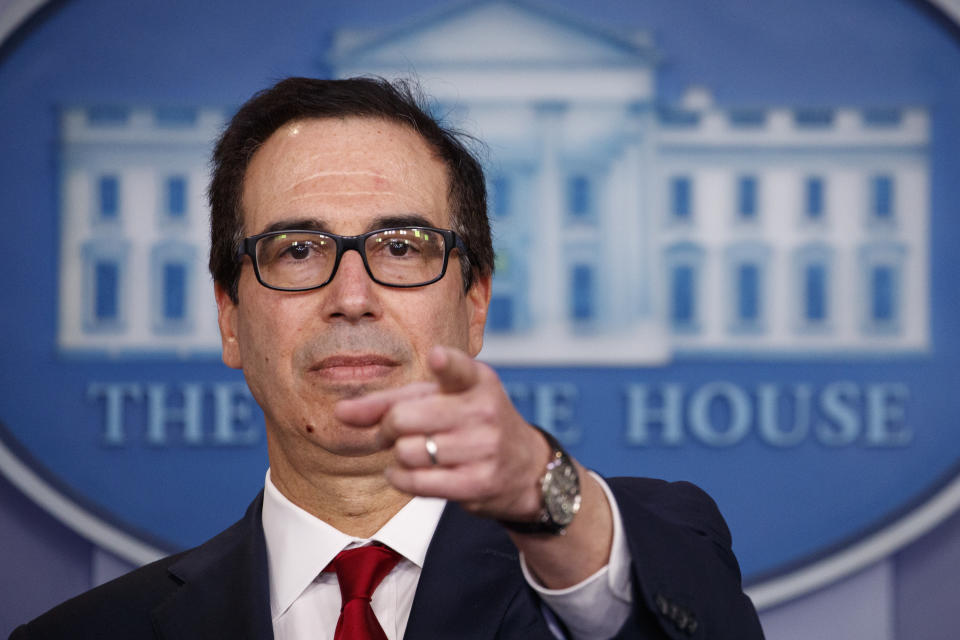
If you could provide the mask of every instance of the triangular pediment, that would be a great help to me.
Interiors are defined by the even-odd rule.
[[[519,0],[490,0],[452,6],[404,26],[364,32],[340,32],[336,34],[331,60],[334,66],[388,68],[483,65],[538,66],[571,65],[583,66],[604,65],[631,66],[648,64],[653,61],[652,48],[643,34],[624,35],[592,25],[570,15]]]

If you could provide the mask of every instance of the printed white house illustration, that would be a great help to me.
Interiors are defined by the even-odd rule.
[[[643,34],[625,37],[521,1],[493,1],[457,6],[398,29],[338,33],[329,59],[337,75],[417,76],[446,120],[486,141],[490,207],[498,259],[483,359],[500,364],[659,364],[678,354],[723,353],[757,356],[858,355],[922,352],[929,348],[929,121],[924,107],[819,106],[733,107],[716,105],[708,89],[691,87],[679,104],[664,104],[657,98],[655,64],[663,56]],[[189,354],[219,350],[206,260],[205,167],[210,145],[226,113],[213,110],[75,107],[62,113],[63,170],[60,346],[65,352]]]
[[[224,111],[195,108],[131,108],[106,105],[64,109],[61,118],[61,235],[59,301],[59,346],[63,352],[114,356],[150,353],[180,357],[199,352],[216,354],[220,348],[212,286],[206,267],[208,252],[208,210],[205,203],[209,153],[224,120]]]

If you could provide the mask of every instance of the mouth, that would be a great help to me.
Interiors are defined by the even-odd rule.
[[[326,357],[310,367],[310,372],[331,383],[364,383],[373,381],[389,376],[400,364],[391,358],[376,354],[361,354],[359,355],[338,355]]]

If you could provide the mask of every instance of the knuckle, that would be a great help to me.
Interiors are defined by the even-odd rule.
[[[498,450],[498,439],[495,434],[484,432],[477,435],[477,438],[473,448],[476,455],[481,458],[489,458],[494,457]]]
[[[497,409],[494,403],[490,402],[476,402],[472,408],[472,413],[477,421],[483,424],[494,424],[496,421],[497,413]]]
[[[408,437],[398,438],[394,446],[394,454],[398,463],[406,467],[411,467],[415,465],[415,446],[411,438]]]
[[[404,489],[409,493],[416,495],[420,495],[424,490],[422,478],[420,474],[415,470],[409,470],[404,473],[404,480],[403,484],[400,488]]]
[[[387,410],[380,418],[379,425],[381,431],[391,434],[393,437],[397,437],[397,408],[394,406]]]
[[[409,410],[406,404],[401,402],[393,405],[384,416],[383,421],[387,424],[396,432],[402,431],[403,427],[409,423]]]
[[[395,487],[401,490],[411,491],[409,479],[410,473],[403,469],[398,467],[393,467],[389,470],[390,472],[388,478],[390,483]]]
[[[477,360],[473,360],[476,364],[478,373],[481,380],[490,381],[488,380],[494,379],[499,380],[498,376],[493,368],[487,364]]]
[[[479,435],[480,441],[478,448],[482,453],[484,457],[495,458],[502,448],[504,438],[503,431],[492,428],[483,430]]]
[[[420,427],[422,411],[422,403],[417,400],[408,400],[394,404],[384,417],[384,420],[395,433],[400,436],[416,431]]]
[[[474,515],[483,515],[484,511],[484,507],[483,503],[475,501],[467,501],[460,503],[463,508],[468,512]]]
[[[498,481],[498,475],[493,465],[483,465],[477,476],[477,490],[480,496],[487,499],[496,495],[499,484]]]

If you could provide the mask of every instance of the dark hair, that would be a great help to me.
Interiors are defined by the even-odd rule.
[[[452,227],[464,241],[468,251],[460,259],[465,289],[469,289],[474,277],[492,274],[494,255],[486,206],[486,189],[481,164],[464,142],[469,136],[442,125],[428,114],[424,98],[417,85],[408,81],[390,81],[380,78],[357,78],[330,80],[293,77],[286,79],[256,94],[238,110],[219,139],[212,156],[212,178],[208,193],[211,210],[211,246],[209,266],[213,279],[225,289],[236,303],[240,265],[236,260],[239,244],[245,234],[242,201],[244,178],[251,158],[273,133],[285,124],[294,120],[314,118],[331,118],[355,116],[385,119],[410,127],[419,134],[448,168]]]

